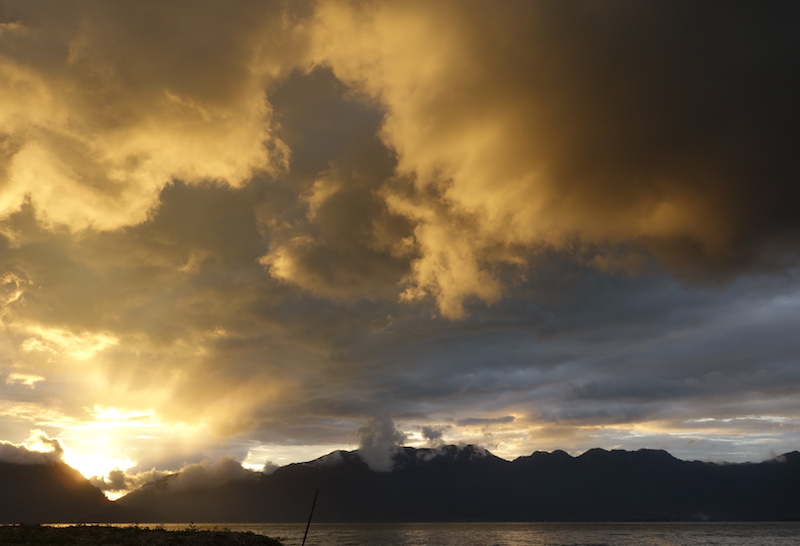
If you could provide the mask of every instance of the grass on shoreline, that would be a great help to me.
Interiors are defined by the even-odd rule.
[[[120,527],[104,525],[79,525],[63,527],[56,527],[45,525],[21,525],[0,525],[0,544],[17,545],[74,545],[97,546],[151,546],[197,545],[222,546],[234,545],[243,546],[283,546],[282,542],[269,537],[248,532],[237,532],[226,530],[198,530],[190,527],[184,530],[167,530],[157,527],[152,529],[135,526]]]

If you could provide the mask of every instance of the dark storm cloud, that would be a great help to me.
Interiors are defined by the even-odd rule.
[[[310,293],[334,299],[393,298],[397,291],[397,285],[408,271],[408,260],[396,255],[394,247],[411,233],[407,220],[389,213],[378,191],[392,174],[394,163],[392,154],[377,138],[380,116],[375,109],[356,101],[328,70],[317,69],[305,75],[296,74],[271,94],[281,122],[280,134],[293,148],[292,171],[281,183],[294,185],[293,214],[280,224],[281,215],[268,207],[261,211],[261,221],[271,240],[270,251],[260,260],[273,276],[299,286]]]
[[[792,76],[800,45],[792,24],[798,9],[793,3],[692,2],[520,3],[441,2],[434,5],[413,2],[400,5],[321,3],[319,57],[341,78],[381,101],[388,110],[381,135],[398,154],[398,171],[413,177],[415,197],[390,191],[389,202],[415,224],[415,243],[421,255],[414,263],[413,288],[435,295],[445,316],[464,316],[463,300],[472,296],[494,302],[502,293],[493,268],[502,263],[536,262],[528,253],[544,244],[568,250],[588,244],[588,260],[603,270],[630,269],[650,252],[680,277],[715,276],[745,269],[782,267],[792,259],[798,230],[796,214],[798,163],[794,155],[798,84]],[[397,38],[403,34],[416,37],[409,43]]]

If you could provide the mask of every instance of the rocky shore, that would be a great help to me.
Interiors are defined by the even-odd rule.
[[[237,532],[225,530],[198,530],[190,527],[184,530],[166,530],[162,528],[147,528],[135,526],[118,527],[105,525],[79,525],[63,527],[56,527],[45,525],[0,525],[0,544],[17,545],[48,545],[122,546],[201,545],[226,546],[230,545],[245,546],[284,546],[281,542],[275,539],[250,532]]]

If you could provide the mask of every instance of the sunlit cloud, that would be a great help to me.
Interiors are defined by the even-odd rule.
[[[36,351],[49,352],[53,354],[62,354],[70,358],[80,361],[87,361],[109,347],[117,344],[119,340],[113,336],[106,334],[93,334],[89,333],[77,334],[60,329],[37,327],[31,327],[28,331],[34,335],[22,341],[22,349],[27,352]]]
[[[271,108],[262,88],[285,71],[296,45],[290,20],[281,16],[282,4],[244,3],[220,17],[220,6],[193,4],[190,18],[176,6],[165,8],[154,4],[138,5],[123,2],[113,7],[93,3],[45,9],[39,5],[17,6],[12,12],[19,20],[5,26],[0,38],[5,48],[0,60],[0,86],[6,99],[0,113],[5,135],[5,185],[0,197],[0,215],[12,214],[27,200],[34,206],[42,223],[80,228],[112,229],[142,222],[158,203],[159,191],[175,177],[187,182],[217,180],[237,187],[259,172],[273,172],[285,168],[289,150],[273,133]]]
[[[0,298],[0,305],[8,305],[18,301],[22,298],[25,290],[25,285],[30,284],[13,272],[7,272],[0,279],[0,290],[2,290]]]
[[[30,451],[41,453],[52,453],[56,457],[60,458],[63,453],[63,448],[58,440],[50,437],[44,432],[40,430],[32,430],[30,436],[23,442],[23,446]]]
[[[46,379],[39,375],[16,373],[10,373],[6,378],[6,385],[13,385],[18,384],[23,385],[32,389],[35,388],[36,384]]]

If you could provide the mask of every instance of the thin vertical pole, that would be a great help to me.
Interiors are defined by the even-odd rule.
[[[303,539],[302,546],[305,546],[305,544],[310,525],[312,520],[314,509],[317,499],[319,493],[319,489],[317,489],[313,500],[308,520]]]

